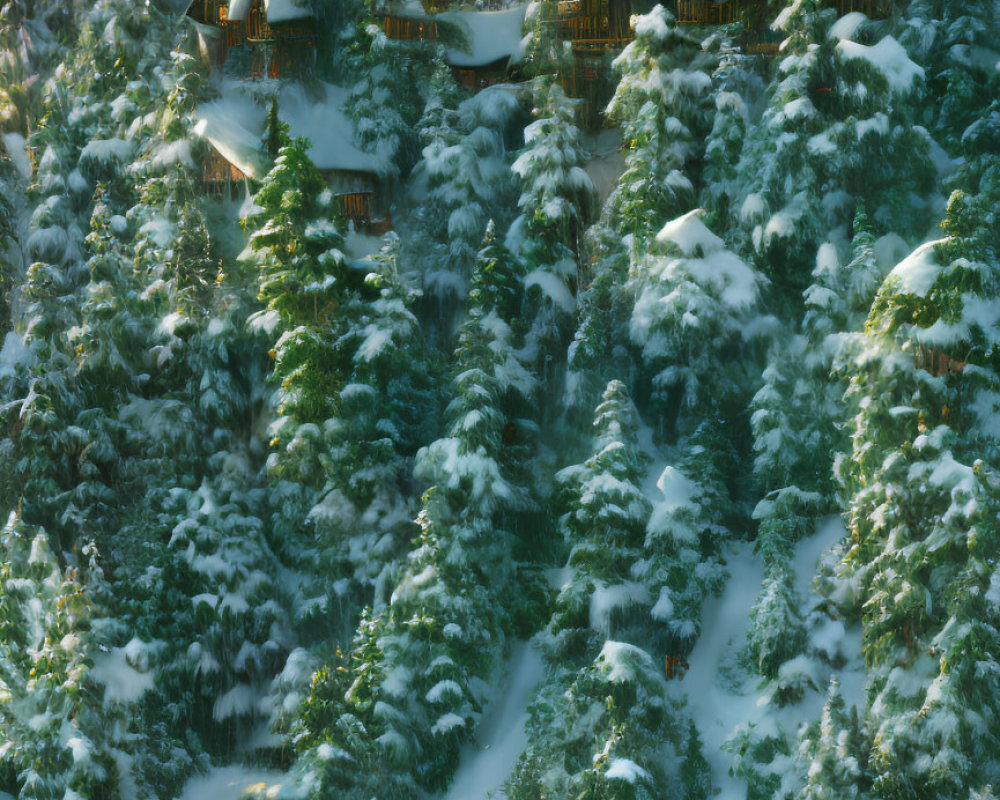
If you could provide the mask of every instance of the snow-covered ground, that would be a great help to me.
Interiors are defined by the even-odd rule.
[[[721,789],[716,800],[744,800],[746,788],[742,780],[728,774],[733,757],[722,750],[722,745],[740,722],[755,717],[756,695],[735,693],[720,683],[720,668],[730,662],[743,645],[749,621],[748,614],[760,589],[762,574],[761,566],[749,543],[738,543],[726,557],[731,577],[722,596],[710,599],[703,607],[701,634],[689,658],[690,667],[683,680],[693,718],[702,738],[703,750],[712,770],[713,786]]]
[[[236,766],[227,766],[213,769],[206,775],[193,778],[186,784],[183,792],[178,800],[239,800],[244,797],[251,797],[255,800],[284,800],[295,797],[293,783],[289,776],[277,771]]]
[[[602,130],[598,135],[586,138],[586,143],[590,156],[584,168],[597,190],[599,202],[603,204],[614,189],[620,177],[625,170],[625,154],[622,148],[622,136],[620,128]]]
[[[683,680],[691,711],[702,739],[703,751],[712,769],[713,787],[719,788],[714,800],[745,800],[746,782],[730,774],[734,756],[722,748],[738,726],[752,725],[761,733],[781,732],[793,736],[803,724],[818,720],[826,695],[827,685],[822,681],[799,702],[778,708],[757,675],[747,678],[737,667],[736,660],[745,643],[750,611],[761,587],[762,572],[760,560],[752,553],[752,543],[737,543],[726,556],[730,577],[722,596],[708,601],[703,608],[701,635],[689,658],[690,668]],[[837,620],[813,632],[813,643],[836,648],[847,662],[837,674],[843,696],[848,706],[862,703],[866,675],[861,651],[860,632],[856,626],[846,628]],[[797,543],[793,561],[797,594],[804,601],[802,609],[812,608],[811,586],[818,559],[841,539],[845,532],[840,518],[832,517],[818,524],[815,534]]]
[[[507,680],[504,686],[484,712],[476,742],[463,747],[459,766],[452,784],[443,800],[484,800],[488,797],[497,800],[506,797],[500,788],[510,775],[526,745],[525,727],[528,705],[534,694],[534,689],[544,676],[544,662],[541,652],[529,643],[518,642],[512,649]]]

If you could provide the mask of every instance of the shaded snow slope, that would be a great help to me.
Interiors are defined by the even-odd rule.
[[[702,740],[703,752],[711,767],[713,786],[722,789],[717,800],[743,800],[746,789],[744,781],[729,774],[732,757],[722,750],[722,745],[739,723],[753,717],[757,698],[752,694],[736,694],[721,686],[721,667],[732,662],[744,643],[748,625],[748,611],[753,605],[761,585],[762,569],[749,543],[739,543],[726,558],[731,576],[721,597],[712,598],[703,606],[701,634],[689,657],[690,668],[683,680],[691,711]]]
[[[703,608],[702,633],[689,658],[690,668],[682,682],[702,741],[704,755],[711,766],[713,786],[719,790],[715,800],[744,800],[747,791],[744,780],[729,773],[735,757],[722,747],[738,728],[752,726],[757,734],[791,736],[792,742],[802,726],[818,719],[825,699],[830,675],[810,653],[820,651],[839,654],[845,665],[836,672],[845,703],[863,708],[866,674],[861,649],[860,627],[844,625],[838,620],[831,620],[811,630],[808,653],[788,663],[799,669],[815,671],[815,686],[807,691],[802,701],[779,707],[770,696],[773,685],[740,669],[737,659],[745,644],[750,612],[761,586],[762,568],[749,543],[738,543],[726,557],[731,577],[722,596],[708,601]],[[819,522],[816,532],[798,543],[792,560],[796,589],[805,614],[814,606],[815,596],[811,588],[818,560],[846,534],[841,519],[834,517]],[[773,763],[790,783],[797,779],[792,757],[776,756],[776,760],[790,761],[783,766]]]
[[[509,674],[505,684],[485,712],[479,727],[477,741],[462,748],[460,765],[444,800],[484,800],[488,797],[496,799],[505,797],[500,788],[510,775],[526,744],[525,727],[528,705],[533,696],[535,687],[543,678],[545,669],[542,653],[529,643],[520,642],[514,645],[510,660]]]

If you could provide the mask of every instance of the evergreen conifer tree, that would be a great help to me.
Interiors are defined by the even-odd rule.
[[[644,252],[664,222],[690,211],[693,206],[698,178],[694,168],[701,156],[701,143],[709,128],[707,100],[712,80],[698,65],[700,50],[698,41],[676,26],[668,12],[659,4],[650,14],[636,18],[635,38],[615,61],[615,67],[622,75],[608,108],[609,115],[623,124],[623,139],[627,147],[626,168],[606,206],[610,224],[621,236],[632,236],[633,259]]]

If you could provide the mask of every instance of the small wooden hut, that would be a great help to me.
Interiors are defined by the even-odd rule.
[[[237,70],[247,77],[274,77],[310,69],[314,59],[315,19],[310,8],[296,4],[293,0],[194,0],[188,8],[187,15],[198,27],[203,50],[213,68],[220,69],[232,55],[239,54]]]

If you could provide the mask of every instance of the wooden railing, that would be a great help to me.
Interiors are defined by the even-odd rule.
[[[570,41],[574,50],[595,50],[616,49],[625,46],[634,39],[634,34],[627,26],[612,21],[608,13],[598,15],[583,15],[553,20],[558,25],[561,38],[566,41]]]
[[[252,42],[270,42],[278,40],[306,39],[316,36],[313,26],[300,24],[296,25],[281,25],[276,28],[269,24],[260,3],[254,3],[248,12],[245,29],[246,39]]]
[[[734,0],[718,3],[707,0],[677,0],[677,22],[683,24],[719,25],[735,22],[739,17],[738,3]]]
[[[740,48],[743,53],[750,55],[775,55],[779,53],[781,42],[773,42],[748,38],[741,43]]]

